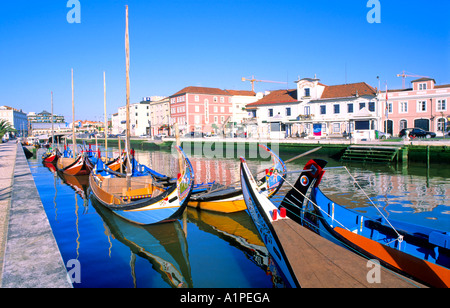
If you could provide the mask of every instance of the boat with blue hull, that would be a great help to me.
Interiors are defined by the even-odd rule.
[[[272,201],[268,199],[266,195],[258,189],[257,183],[250,172],[245,159],[241,158],[241,182],[244,198],[250,215],[263,241],[271,256],[279,268],[286,281],[291,287],[338,288],[350,287],[355,288],[420,287],[424,286],[384,268],[380,268],[380,275],[384,278],[375,284],[368,276],[368,263],[367,259],[326,239],[289,218],[284,207],[277,208]]]
[[[380,211],[380,217],[369,217],[338,204],[325,195],[319,187],[322,178],[326,170],[326,161],[319,159],[313,159],[306,164],[293,188],[288,192],[280,205],[288,209],[288,215],[298,222],[325,237],[331,238],[342,245],[370,259],[376,258],[385,266],[429,286],[436,287],[450,287],[450,233],[418,225],[386,218]]]
[[[152,224],[170,221],[177,219],[182,213],[187,205],[193,187],[194,179],[194,174],[192,166],[184,151],[180,147],[176,147],[182,157],[183,157],[184,167],[175,183],[169,187],[165,187],[153,179],[152,175],[144,176],[135,176],[123,177],[112,171],[105,166],[102,160],[98,160],[97,164],[90,174],[89,181],[90,188],[95,198],[104,206],[108,208],[121,217],[134,223],[143,225]]]

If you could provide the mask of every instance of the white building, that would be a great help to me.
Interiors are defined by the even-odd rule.
[[[150,126],[152,125],[151,112],[150,106],[154,102],[150,99],[161,99],[161,96],[151,96],[153,97],[148,97],[144,100],[138,103],[130,104],[130,135],[136,137],[138,136],[149,135],[150,131]],[[125,133],[126,127],[126,106],[118,107],[117,119],[114,115],[112,119],[113,123],[113,131],[120,134]]]
[[[22,136],[23,135],[27,136],[28,127],[28,123],[27,116],[22,110],[17,109],[7,106],[0,106],[0,119],[8,121],[14,129],[18,130],[17,131],[16,135],[18,136]]]
[[[339,136],[357,130],[370,130],[381,129],[381,106],[378,102],[375,89],[363,82],[357,83],[328,86],[321,83],[315,78],[304,78],[297,81],[297,89],[272,91],[257,102],[247,105],[247,109],[254,112],[258,120],[260,135],[272,138],[282,138],[290,136],[298,136],[316,138]]]

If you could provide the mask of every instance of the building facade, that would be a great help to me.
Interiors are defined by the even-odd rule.
[[[421,128],[427,131],[435,132],[437,136],[441,136],[447,131],[450,118],[450,110],[448,104],[450,97],[450,84],[440,85],[436,85],[435,79],[429,78],[422,78],[411,81],[412,87],[406,89],[390,90],[379,93],[378,99],[385,105],[385,111],[383,114],[383,126],[387,131],[395,136],[404,128]]]
[[[154,136],[160,134],[168,136],[171,134],[170,127],[170,101],[168,97],[167,97],[150,103],[150,130],[148,134],[150,136]]]
[[[8,121],[13,128],[17,130],[18,131],[14,134],[17,136],[27,136],[28,134],[28,122],[27,115],[20,109],[13,108],[8,106],[0,106],[0,119]]]
[[[364,82],[329,86],[323,84],[316,78],[304,78],[296,81],[298,88],[287,90],[278,90],[267,93],[262,99],[247,105],[247,109],[257,117],[259,134],[261,137],[280,138],[295,136],[320,138],[325,137],[339,137],[357,130],[375,130],[380,129],[381,121],[381,111],[375,89]]]
[[[178,127],[182,134],[192,133],[193,132],[209,134],[214,134],[221,133],[224,129],[226,125],[231,119],[233,112],[232,96],[225,90],[214,88],[188,86],[170,96],[170,104],[171,124],[177,123]]]

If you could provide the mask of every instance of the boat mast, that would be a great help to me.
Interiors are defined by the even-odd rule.
[[[106,100],[106,84],[105,71],[103,72],[104,90],[104,125],[105,143],[105,159],[106,159],[105,163],[109,162],[108,161],[108,153],[107,134],[107,119]]]
[[[130,144],[130,109],[129,111],[130,105],[130,90],[129,67],[129,41],[128,18],[128,5],[126,5],[126,18],[125,41],[126,64],[126,143],[127,155],[129,155],[131,149]],[[127,159],[127,183],[130,183],[131,169],[130,159]]]
[[[71,75],[72,83],[71,81],[72,87],[72,114],[73,118],[72,131],[73,152],[73,158],[75,158],[77,150],[76,147],[75,127],[75,123],[74,100],[74,91],[73,72],[73,67],[71,70]]]
[[[51,111],[52,115],[51,119],[52,129],[52,142],[51,146],[52,148],[52,152],[54,149],[54,126],[53,122],[54,124],[53,108],[53,93],[51,90]]]

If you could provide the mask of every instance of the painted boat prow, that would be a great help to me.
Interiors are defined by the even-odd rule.
[[[248,211],[266,247],[285,277],[291,287],[300,287],[300,286],[283,250],[283,248],[273,228],[272,224],[274,212],[278,213],[278,209],[265,196],[261,196],[257,193],[257,184],[250,171],[244,158],[241,158],[240,171],[241,184],[243,193],[244,200],[247,206]]]

